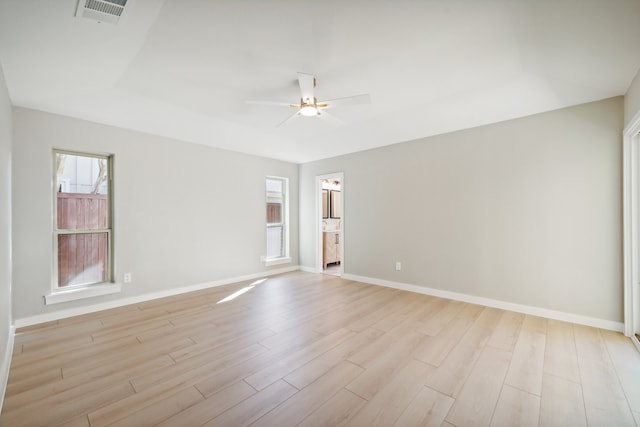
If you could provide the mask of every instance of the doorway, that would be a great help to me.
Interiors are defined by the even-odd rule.
[[[343,173],[334,173],[316,177],[316,196],[317,204],[316,217],[317,231],[316,268],[319,273],[341,276],[344,271],[344,208],[344,178]]]

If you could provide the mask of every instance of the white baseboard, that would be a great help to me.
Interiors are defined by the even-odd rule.
[[[289,272],[299,270],[299,266],[284,267],[286,268],[275,269],[263,272],[223,279],[211,282],[203,283],[135,296],[102,303],[94,304],[33,316],[13,320],[17,328],[38,324],[99,311],[152,300],[220,286],[231,284],[248,280],[252,280]]]
[[[305,266],[299,266],[299,270],[310,273],[321,273],[315,268]]]
[[[12,358],[15,339],[15,332],[16,326],[10,326],[8,340],[2,364],[0,367],[0,413],[1,413],[5,395]]]
[[[397,282],[361,276],[349,274],[343,274],[342,277],[347,280],[352,280],[365,283],[418,293],[433,296],[454,300],[491,307],[557,320],[604,329],[619,332],[623,332],[623,323],[580,315],[541,308],[475,296],[432,288]]]
[[[531,306],[513,303],[443,290],[350,274],[342,274],[343,279],[357,281],[407,291],[486,306],[573,323],[619,332],[623,332],[623,323]],[[15,328],[23,327],[80,315],[122,306],[139,303],[156,299],[235,283],[247,280],[252,280],[293,271],[299,270],[311,273],[318,273],[316,269],[304,266],[292,266],[284,268],[235,277],[158,292],[96,304],[48,313],[14,320]]]

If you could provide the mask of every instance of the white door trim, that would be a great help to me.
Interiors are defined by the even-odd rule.
[[[337,179],[341,181],[340,204],[342,208],[341,225],[339,233],[339,241],[341,246],[340,251],[340,271],[341,277],[344,273],[345,249],[344,231],[345,227],[345,206],[344,202],[345,198],[345,185],[343,172],[335,172],[335,173],[320,175],[316,176],[315,184],[316,198],[315,220],[316,228],[316,272],[323,273],[323,247],[322,210],[322,179]]]
[[[640,229],[640,211],[639,207],[640,197],[640,113],[639,111],[625,128],[623,134],[623,207],[624,251],[624,335],[631,337],[639,345],[634,334],[640,332],[640,255],[639,251]]]

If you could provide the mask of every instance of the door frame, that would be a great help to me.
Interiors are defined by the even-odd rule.
[[[623,222],[624,254],[624,334],[632,338],[636,346],[640,349],[640,343],[634,334],[640,333],[640,209],[640,113],[639,111],[625,128],[623,134]]]
[[[323,219],[322,214],[322,180],[327,179],[339,179],[341,184],[339,200],[342,208],[341,219],[341,225],[339,233],[339,241],[341,246],[340,251],[340,275],[344,275],[345,253],[345,245],[344,232],[346,220],[344,199],[345,201],[345,184],[343,171],[328,174],[317,175],[315,179],[316,207],[315,211],[316,243],[316,270],[319,274],[323,272],[323,234],[322,223]]]

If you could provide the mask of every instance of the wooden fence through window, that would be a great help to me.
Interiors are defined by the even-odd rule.
[[[95,230],[97,231],[78,234],[58,234],[58,285],[62,287],[67,286],[100,282],[108,280],[108,234],[102,230],[108,228],[108,196],[101,194],[59,193],[57,195],[57,222],[59,230]]]

